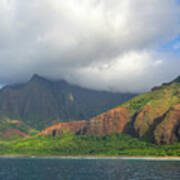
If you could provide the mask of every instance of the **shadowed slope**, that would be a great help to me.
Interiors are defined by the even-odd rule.
[[[61,131],[67,130],[76,134],[91,134],[102,135],[109,134],[113,132],[128,133],[134,136],[141,137],[158,144],[169,144],[173,142],[177,142],[180,137],[180,82],[176,80],[170,83],[164,84],[162,86],[154,88],[151,92],[145,93],[134,98],[125,103],[119,107],[115,108],[97,116],[93,118],[87,123],[83,124],[83,121],[79,122],[81,124],[80,129],[76,128],[72,131],[71,131],[73,124],[67,122],[66,126],[70,126],[69,130],[64,128],[60,123],[55,129]],[[48,134],[52,134],[54,129],[53,127]],[[45,135],[42,131],[41,135]]]
[[[0,92],[0,117],[7,117],[11,119],[18,119],[22,121],[33,128],[40,130],[58,122],[67,122],[75,120],[87,120],[118,105],[120,103],[122,103],[134,96],[134,94],[122,93],[114,93],[102,91],[98,91],[92,90],[69,84],[65,80],[55,81],[51,81],[37,75],[34,75],[31,80],[26,83],[17,85],[13,85],[4,87]]]

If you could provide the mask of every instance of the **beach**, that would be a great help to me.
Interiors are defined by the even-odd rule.
[[[126,160],[159,160],[157,161],[162,160],[171,160],[180,161],[180,156],[167,156],[163,157],[159,156],[35,156],[31,155],[33,156],[25,155],[0,155],[0,158],[30,158],[34,159],[32,158],[49,159],[88,159],[86,160],[95,159],[104,159],[104,160],[108,159],[113,160],[113,159]]]

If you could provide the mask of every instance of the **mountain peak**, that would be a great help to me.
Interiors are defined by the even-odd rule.
[[[33,81],[41,81],[53,83],[54,81],[54,83],[58,83],[58,82],[62,84],[68,84],[65,80],[61,79],[63,80],[57,80],[59,81],[53,80],[52,80],[48,78],[41,76],[39,74],[35,74],[31,77],[30,82]]]
[[[37,82],[42,81],[47,81],[49,80],[43,77],[38,74],[35,74],[31,77],[30,82],[35,81],[39,81]]]
[[[34,74],[31,78],[31,80],[42,79],[42,77],[40,75],[36,74]]]

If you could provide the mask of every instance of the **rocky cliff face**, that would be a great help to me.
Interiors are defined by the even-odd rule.
[[[156,142],[158,144],[170,144],[172,142],[177,142],[180,137],[180,104],[176,104],[178,105],[175,105],[166,112],[165,115],[162,120],[157,127],[154,132],[155,143]]]
[[[54,81],[46,79],[35,74],[29,81],[23,84],[9,85],[0,90],[0,122],[3,117],[7,117],[11,119],[17,119],[22,121],[33,128],[41,130],[55,123],[60,122],[68,122],[74,120],[87,120],[101,113],[106,111],[111,108],[115,107],[121,103],[126,101],[133,97],[136,94],[122,93],[116,93],[101,91],[92,90],[69,84],[65,80]]]
[[[60,123],[56,125],[54,125],[50,127],[45,129],[46,130],[41,131],[40,135],[45,136],[51,134],[54,136],[58,136],[62,134],[64,130],[65,131],[66,131],[77,134],[83,134],[83,132],[86,127],[88,123],[87,121],[83,120],[81,121],[72,121],[68,123]]]
[[[119,107],[121,108],[116,108],[111,110],[106,113],[104,113],[90,120],[89,122],[84,120],[82,121],[74,121],[67,123],[60,123],[58,124],[45,129],[39,134],[44,136],[50,134],[54,135],[52,136],[57,136],[62,134],[63,131],[68,131],[75,134],[80,135],[86,134],[91,135],[95,134],[100,135],[108,134],[114,132],[122,132],[129,121],[130,120],[128,116],[127,109],[125,108]]]
[[[74,121],[67,123],[60,123],[58,124],[45,129],[39,134],[44,136],[50,134],[51,134],[54,136],[61,135],[63,131],[68,131],[72,133],[74,133],[78,135],[88,134],[89,135],[95,135],[93,134],[100,135],[109,134],[113,132],[123,132],[130,119],[129,118],[127,109],[122,107],[120,107],[111,110],[96,117],[90,120],[89,122],[84,120],[82,121]]]
[[[41,135],[53,134],[55,131],[60,132],[64,130],[78,134],[94,134],[101,135],[108,134],[113,132],[128,133],[133,136],[142,137],[152,141],[157,144],[169,144],[180,140],[180,82],[174,81],[171,83],[165,84],[159,87],[148,93],[143,94],[134,98],[121,106],[113,109],[91,119],[89,122],[83,121],[77,122],[80,124],[72,123],[60,123],[59,125],[51,127],[42,132],[41,131]],[[62,133],[57,133],[58,135]]]
[[[84,134],[96,134],[100,135],[109,134],[113,132],[123,132],[126,126],[130,120],[129,116],[128,115],[128,109],[121,107],[117,107],[119,108],[115,108],[94,118],[90,120],[84,131]]]

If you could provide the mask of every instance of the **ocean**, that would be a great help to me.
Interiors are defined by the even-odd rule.
[[[111,159],[69,159],[47,158],[0,158],[0,180],[180,180],[180,161],[154,160],[133,160]]]

